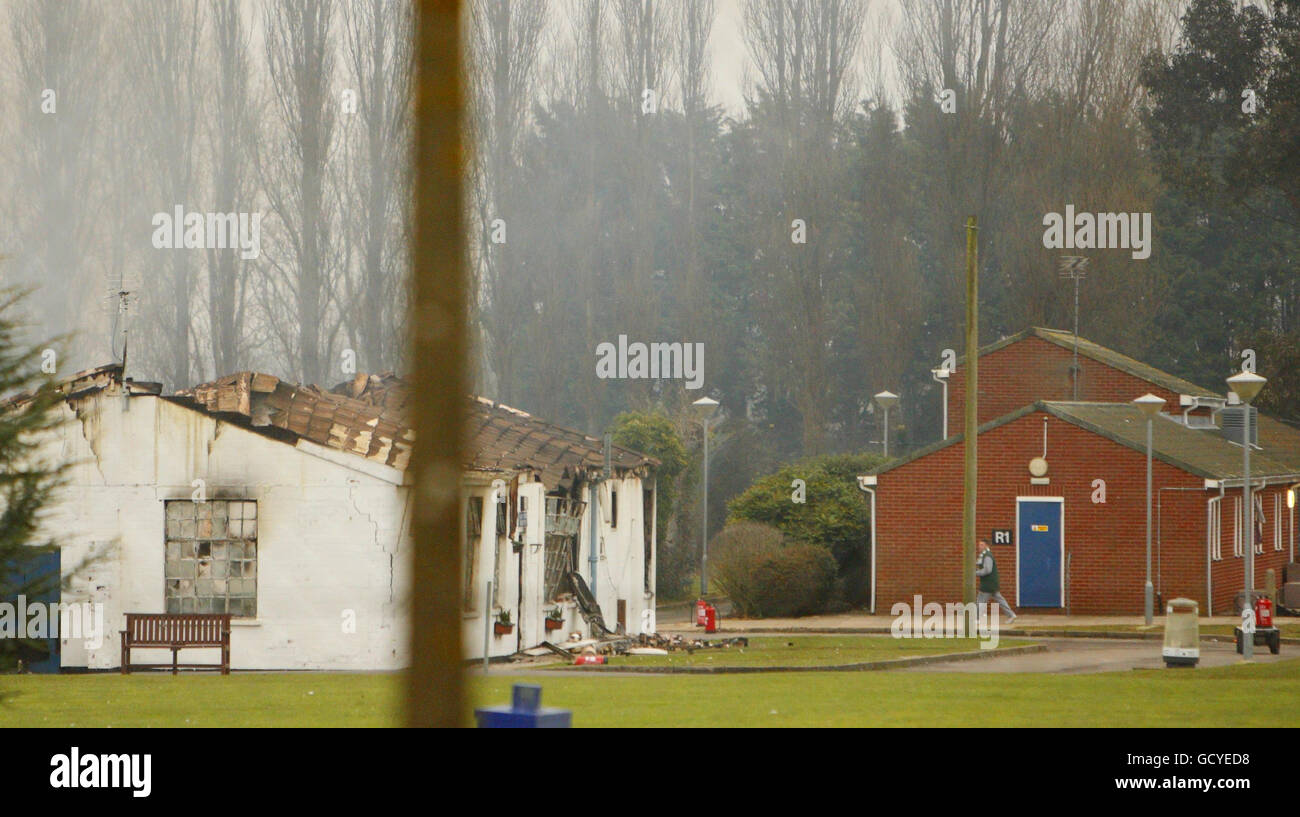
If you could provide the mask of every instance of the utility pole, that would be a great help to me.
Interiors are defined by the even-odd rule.
[[[962,571],[962,599],[964,606],[975,603],[975,566],[977,487],[978,321],[977,224],[976,217],[972,215],[968,219],[966,227],[966,366],[965,391],[964,468]]]

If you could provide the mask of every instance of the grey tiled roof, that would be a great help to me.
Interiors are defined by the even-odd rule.
[[[1243,452],[1241,447],[1224,439],[1216,428],[1190,428],[1171,418],[1159,417],[1152,426],[1153,457],[1198,476],[1211,479],[1240,479],[1243,474]],[[1145,415],[1131,403],[1106,403],[1039,401],[984,424],[978,429],[981,434],[1035,412],[1042,411],[1140,452],[1146,452]],[[1251,463],[1252,479],[1300,474],[1300,431],[1276,420],[1260,415],[1259,448],[1252,448]],[[961,442],[963,435],[958,434],[882,466],[873,473],[885,473],[948,446]]]
[[[1243,475],[1243,449],[1220,435],[1216,428],[1190,428],[1170,418],[1158,417],[1152,427],[1153,456],[1191,473],[1213,479],[1240,479]],[[1049,413],[1142,452],[1146,452],[1146,422],[1141,410],[1128,403],[1092,403],[1048,402],[1042,406]],[[1280,423],[1262,418],[1258,435],[1259,447],[1251,452],[1251,478],[1300,474],[1300,458],[1297,454],[1299,432]]]

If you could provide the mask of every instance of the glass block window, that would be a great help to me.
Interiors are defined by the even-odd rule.
[[[165,556],[166,612],[171,613],[228,613],[236,617],[257,617],[257,505],[255,501],[235,500],[210,500],[203,502],[182,500],[165,502],[166,531]]]

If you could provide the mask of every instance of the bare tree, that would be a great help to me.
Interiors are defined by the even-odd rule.
[[[546,5],[540,0],[476,0],[471,7],[471,33],[472,62],[478,66],[472,77],[472,114],[469,124],[480,150],[476,152],[470,187],[477,238],[470,246],[477,274],[475,315],[488,363],[484,378],[495,382],[491,392],[507,403],[518,399],[516,368],[525,356],[527,323],[536,316],[530,286],[521,269],[522,256],[514,251],[510,238],[521,241],[526,214],[520,207],[520,149],[533,97],[542,32],[546,21]]]
[[[212,34],[212,58],[215,64],[211,109],[205,118],[206,150],[211,162],[211,204],[219,213],[252,212],[258,209],[256,181],[249,158],[258,151],[258,125],[263,104],[252,82],[252,59],[249,32],[241,13],[239,0],[209,0]],[[252,266],[238,248],[208,249],[206,254],[208,342],[214,375],[221,376],[246,365],[249,346],[248,295]]]
[[[772,157],[772,176],[754,185],[761,215],[755,238],[760,248],[755,270],[761,277],[760,298],[768,348],[767,362],[771,388],[787,395],[802,417],[803,452],[810,455],[825,451],[828,392],[831,382],[828,352],[833,325],[833,305],[842,289],[842,261],[833,257],[834,237],[842,221],[837,181],[843,177],[837,132],[856,103],[856,87],[851,69],[860,45],[866,4],[844,0],[751,0],[745,7],[744,36],[759,76],[758,99],[750,109],[766,133],[762,138]]]
[[[697,142],[701,131],[713,126],[709,112],[710,66],[708,44],[716,13],[714,0],[693,0],[679,4],[671,22],[672,51],[671,55],[678,84],[686,148],[686,194],[682,217],[685,225],[682,231],[684,275],[682,305],[687,314],[682,322],[683,329],[691,334],[682,341],[700,340],[706,344],[706,349],[714,347],[710,316],[710,288],[700,262],[699,153]]]
[[[12,46],[10,66],[12,114],[5,116],[11,153],[4,159],[14,187],[4,199],[5,219],[13,260],[3,266],[7,278],[39,289],[31,300],[47,335],[79,329],[93,329],[98,336],[105,315],[104,300],[110,287],[109,276],[99,274],[105,219],[96,204],[106,187],[98,157],[105,136],[102,126],[106,94],[102,74],[113,62],[104,50],[104,18],[100,5],[89,0],[17,0],[7,5]],[[81,349],[102,348],[99,337],[82,337]],[[102,321],[87,320],[97,314]]]
[[[342,19],[346,84],[356,93],[356,115],[345,118],[348,135],[346,194],[348,203],[346,239],[357,249],[347,283],[346,330],[359,363],[372,372],[393,369],[402,355],[402,324],[395,316],[403,313],[405,249],[409,173],[408,162],[411,102],[410,95],[412,19],[410,4],[396,0],[366,0],[347,5]]]
[[[613,80],[620,136],[626,147],[619,153],[625,166],[620,174],[628,181],[627,229],[620,233],[617,268],[623,272],[616,286],[622,295],[606,313],[615,319],[617,328],[642,339],[661,329],[660,298],[652,282],[656,272],[656,243],[658,219],[657,193],[663,173],[656,136],[669,85],[664,69],[672,63],[672,42],[664,3],[653,0],[620,0],[614,7]],[[631,384],[643,397],[649,395],[652,383]]]
[[[203,96],[201,62],[203,18],[198,0],[170,3],[160,7],[145,0],[137,0],[128,7],[129,25],[124,28],[127,45],[134,57],[129,63],[128,83],[140,91],[130,109],[137,129],[136,144],[144,189],[140,212],[141,224],[149,224],[149,213],[162,212],[171,216],[177,206],[189,211],[200,207],[200,181],[196,158]],[[199,341],[192,328],[195,282],[192,253],[183,248],[156,250],[149,268],[165,271],[158,282],[150,275],[141,280],[142,319],[136,324],[153,335],[144,351],[147,359],[175,389],[191,385],[192,360]]]
[[[259,154],[262,183],[280,227],[276,240],[262,239],[267,288],[259,293],[272,335],[290,370],[306,383],[325,381],[340,326],[337,310],[333,308],[342,265],[337,238],[336,192],[329,173],[337,143],[337,101],[333,98],[335,63],[334,14],[338,5],[332,0],[268,0],[261,8],[266,21],[265,50],[270,79],[271,106],[276,126],[274,136]]]

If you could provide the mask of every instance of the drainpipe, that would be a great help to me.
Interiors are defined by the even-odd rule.
[[[871,498],[871,573],[870,596],[870,612],[874,615],[876,611],[876,565],[877,561],[876,510],[876,487],[877,477],[873,475],[858,476],[858,481],[860,489],[870,494]]]
[[[933,380],[941,384],[943,388],[943,409],[942,440],[948,439],[948,378],[951,370],[945,368],[931,369]]]
[[[1212,549],[1212,542],[1209,532],[1209,519],[1207,517],[1207,558],[1206,569],[1207,603],[1206,616],[1213,616],[1212,573],[1213,556]],[[1217,486],[1220,492],[1218,497],[1212,497],[1208,503],[1213,506],[1215,515],[1215,524],[1221,524],[1221,507],[1225,494],[1225,480],[1217,480]],[[1216,481],[1212,480],[1206,480],[1206,488],[1214,488]],[[1221,530],[1220,532],[1220,548],[1222,545]]]
[[[588,510],[589,516],[589,584],[593,599],[599,604],[597,593],[598,543],[598,503],[599,499],[598,494],[599,482],[594,480],[588,486],[589,496]]]

